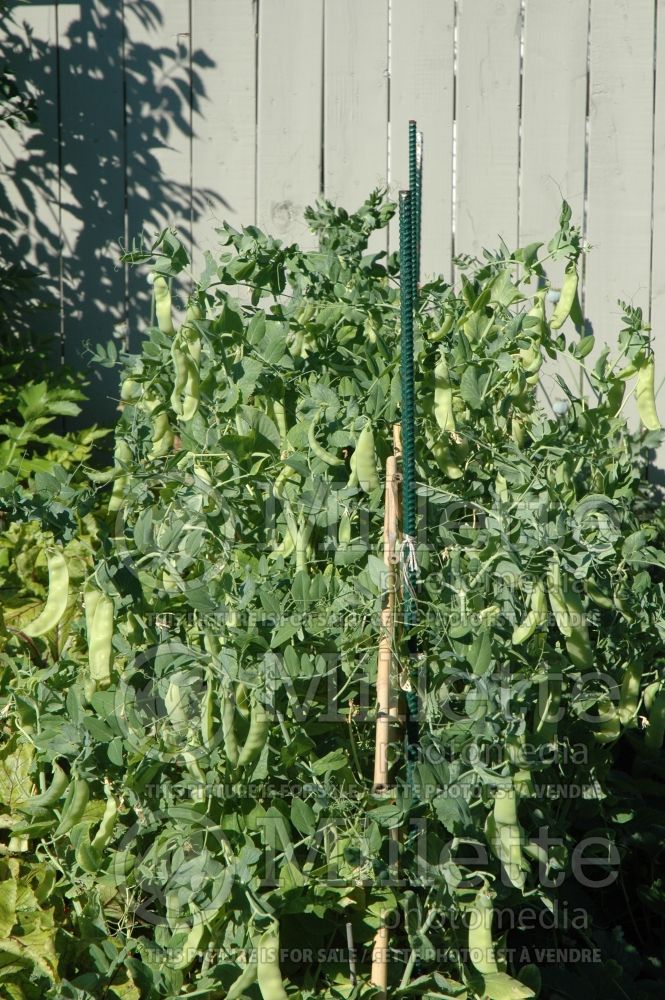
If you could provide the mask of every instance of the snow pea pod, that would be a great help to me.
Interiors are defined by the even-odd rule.
[[[566,267],[565,274],[560,296],[550,320],[550,325],[551,329],[556,330],[560,328],[568,317],[574,304],[577,293],[578,281],[578,277],[576,263],[572,261]]]
[[[445,356],[442,351],[434,370],[434,417],[440,429],[446,433],[456,431],[456,426],[453,411],[453,394],[448,372],[448,368]]]
[[[108,687],[111,681],[111,662],[113,629],[114,603],[110,597],[88,583],[84,592],[84,602],[89,654],[89,670],[90,676],[97,686],[102,688]]]
[[[50,808],[56,804],[65,792],[69,784],[69,777],[63,769],[54,761],[52,766],[53,774],[49,787],[43,793],[31,797],[17,806],[20,811],[32,816]]]
[[[158,274],[154,276],[153,287],[155,306],[155,315],[157,320],[157,324],[161,332],[171,336],[174,332],[171,311],[171,295],[168,283],[163,275]]]
[[[639,369],[636,390],[636,399],[638,412],[643,425],[647,430],[658,431],[662,429],[656,408],[654,384],[655,374],[655,367],[653,358],[651,358]]]
[[[352,477],[362,490],[369,493],[378,488],[380,484],[377,472],[375,446],[373,430],[369,420],[363,428],[358,438],[356,448],[351,458]]]
[[[86,780],[80,777],[74,777],[69,787],[59,824],[55,831],[55,836],[61,836],[69,832],[82,818],[89,799],[89,788]]]
[[[317,427],[322,412],[320,408],[316,412],[309,426],[308,433],[308,442],[311,450],[315,456],[329,466],[334,467],[339,467],[344,465],[344,460],[340,458],[324,448],[316,439],[316,433]]]
[[[493,907],[491,899],[486,889],[480,889],[476,897],[470,913],[468,940],[469,956],[472,963],[479,973],[485,975],[492,975],[499,971],[492,938]]]
[[[513,629],[512,641],[513,645],[519,645],[529,639],[540,625],[546,622],[547,618],[547,606],[545,588],[542,581],[537,581],[532,591],[530,602],[530,609],[522,623]]]
[[[245,994],[246,990],[256,982],[257,976],[257,961],[251,960],[230,987],[226,995],[226,1000],[239,1000]]]
[[[247,766],[252,763],[260,756],[267,741],[270,728],[270,718],[264,706],[255,699],[251,706],[249,730],[244,744],[238,758],[238,766]]]
[[[58,548],[51,551],[47,558],[48,576],[48,594],[46,603],[40,614],[32,621],[23,627],[22,631],[31,638],[43,636],[55,629],[65,613],[69,595],[69,574],[66,560],[64,555]]]
[[[258,959],[257,978],[262,1000],[288,1000],[287,994],[284,987],[279,962],[279,925],[276,921],[270,928],[263,933],[259,941],[258,950]]]

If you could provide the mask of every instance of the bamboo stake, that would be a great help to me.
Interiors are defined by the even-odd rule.
[[[394,454],[388,458],[386,464],[385,511],[384,520],[384,561],[386,568],[386,600],[381,615],[381,630],[378,653],[376,692],[377,710],[375,760],[373,790],[378,793],[389,789],[389,748],[394,735],[394,728],[399,722],[398,709],[395,688],[392,682],[395,608],[397,582],[396,575],[399,512],[398,507],[398,490],[397,459]],[[389,927],[382,925],[375,937],[372,959],[371,983],[380,989],[382,997],[387,998],[389,941]],[[393,836],[397,837],[399,831],[395,830]]]
[[[385,512],[384,523],[384,563],[386,567],[386,602],[381,614],[381,632],[379,641],[376,688],[377,711],[374,780],[374,791],[379,792],[388,789],[389,745],[391,741],[391,732],[397,716],[397,707],[391,682],[393,658],[393,642],[396,584],[395,560],[397,543],[397,525],[398,521],[396,459],[392,456],[387,459],[386,468]]]

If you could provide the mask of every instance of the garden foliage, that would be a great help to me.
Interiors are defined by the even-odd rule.
[[[369,997],[370,950],[382,920],[391,923],[391,997],[657,997],[662,985],[660,846],[665,706],[662,684],[664,529],[643,477],[645,450],[660,439],[657,430],[629,434],[622,406],[650,366],[650,334],[639,309],[625,305],[618,345],[598,351],[575,296],[570,321],[553,330],[546,262],[563,259],[572,272],[585,249],[566,205],[551,243],[459,259],[457,287],[435,278],[420,289],[417,322],[418,619],[415,657],[396,639],[396,683],[419,691],[418,761],[407,777],[399,736],[394,745],[393,790],[373,793],[376,660],[386,576],[383,560],[383,472],[400,416],[398,259],[367,251],[370,235],[385,226],[395,209],[376,192],[355,215],[323,202],[307,215],[320,247],[286,246],[254,228],[220,230],[220,249],[194,281],[185,250],[172,230],[124,255],[153,276],[154,312],[140,355],[124,358],[113,486],[91,485],[81,501],[104,489],[110,512],[86,550],[70,519],[30,510],[65,548],[71,573],[64,613],[54,630],[29,636],[37,609],[26,602],[2,641],[4,744],[0,777],[4,846],[0,941],[0,981],[8,997],[234,997]],[[572,386],[551,372],[563,354],[583,376]],[[357,985],[348,964],[349,933],[357,952]],[[555,395],[555,414],[543,401],[542,390]],[[37,562],[31,569],[47,594]]]

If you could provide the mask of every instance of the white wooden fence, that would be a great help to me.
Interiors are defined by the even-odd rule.
[[[597,335],[613,340],[619,328],[618,296],[643,306],[653,325],[662,379],[665,367],[665,0],[83,0],[35,0],[14,10],[26,43],[16,45],[27,76],[41,93],[41,130],[2,149],[3,184],[15,206],[15,228],[36,261],[49,273],[61,310],[53,316],[65,359],[80,366],[82,344],[107,340],[127,323],[135,348],[144,294],[143,280],[116,267],[118,241],[172,222],[186,234],[196,254],[214,245],[219,220],[256,225],[287,239],[307,239],[301,211],[321,193],[354,209],[373,186],[387,183],[393,195],[405,184],[407,119],[415,117],[425,136],[423,270],[451,275],[452,255],[496,245],[499,234],[511,246],[552,235],[564,195],[593,247],[584,274],[584,306]],[[112,414],[106,388],[100,383],[96,412]]]

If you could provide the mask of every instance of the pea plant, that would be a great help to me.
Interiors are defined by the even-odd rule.
[[[4,649],[3,714],[7,735],[0,772],[6,903],[2,908],[0,981],[9,996],[148,998],[187,996],[258,1000],[381,997],[371,971],[377,935],[387,928],[389,996],[504,1000],[659,996],[663,899],[659,856],[665,722],[662,519],[643,476],[646,453],[659,441],[650,332],[639,309],[625,303],[617,346],[599,349],[581,314],[576,277],[585,246],[565,204],[551,242],[457,259],[458,287],[437,278],[419,288],[416,321],[417,617],[410,648],[393,636],[394,684],[400,696],[387,787],[374,787],[377,653],[387,578],[383,556],[384,472],[400,419],[399,259],[367,251],[370,235],[388,224],[395,208],[376,191],[354,215],[323,201],[306,216],[320,243],[316,251],[285,245],[253,227],[220,229],[220,251],[195,278],[182,244],[171,230],[123,255],[152,282],[154,307],[140,355],[123,357],[113,482],[90,487],[109,504],[96,540],[93,571],[77,573],[58,543],[44,553],[44,607],[27,607]],[[634,393],[643,427],[631,433],[622,414]],[[419,733],[409,768],[400,744],[403,728]],[[564,287],[551,289],[546,264],[565,262]],[[563,357],[581,376],[572,387],[560,374]],[[409,687],[417,689],[417,714],[404,706]]]

